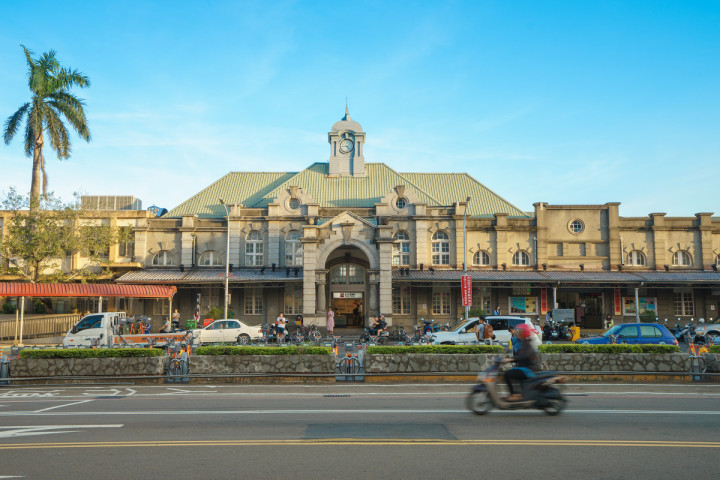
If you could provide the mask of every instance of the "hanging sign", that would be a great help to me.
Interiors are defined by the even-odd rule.
[[[462,299],[462,306],[472,306],[472,288],[471,277],[468,275],[461,275]]]

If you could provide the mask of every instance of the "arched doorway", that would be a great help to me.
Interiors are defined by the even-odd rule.
[[[365,322],[367,307],[367,298],[368,272],[370,265],[364,253],[358,248],[354,246],[342,246],[333,251],[327,258],[325,266],[327,272],[327,293],[328,303],[335,312],[335,328],[360,328],[365,326]]]

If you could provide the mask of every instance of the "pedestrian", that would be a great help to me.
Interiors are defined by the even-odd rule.
[[[286,321],[284,315],[281,311],[276,319],[276,332],[278,340],[279,341],[280,341],[284,338]]]
[[[477,326],[475,328],[475,332],[478,343],[485,343],[484,337],[485,323],[485,318],[481,316],[480,318],[479,316],[479,322]]]
[[[335,314],[331,307],[328,307],[327,315],[326,318],[327,326],[327,330],[329,335],[334,335],[334,316]]]
[[[608,329],[612,327],[614,323],[611,315],[609,314],[608,314],[605,319],[604,322],[604,329]]]
[[[360,325],[361,321],[360,312],[360,308],[358,302],[355,302],[353,310],[353,324],[356,325]]]
[[[171,329],[168,329],[168,332],[170,332],[172,328],[174,330],[179,330],[180,322],[180,315],[178,311],[178,309],[174,309],[174,313],[172,315],[172,320]]]
[[[517,336],[515,327],[512,325],[508,325],[508,331],[511,336],[511,340],[510,344],[513,358],[521,347],[521,341]]]
[[[493,313],[495,315],[501,315],[501,310],[499,306],[496,306],[496,307]]]
[[[231,319],[235,319],[235,315],[234,308],[231,306],[230,305],[228,312],[228,317]]]

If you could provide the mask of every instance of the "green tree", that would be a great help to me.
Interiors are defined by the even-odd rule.
[[[90,280],[105,272],[100,268],[100,264],[106,261],[110,246],[129,240],[130,233],[125,230],[111,227],[107,219],[92,217],[90,212],[84,210],[77,196],[75,202],[65,204],[51,193],[41,197],[36,209],[30,209],[31,197],[20,195],[11,187],[9,194],[2,202],[2,209],[6,211],[6,233],[0,242],[0,271],[33,283],[50,282],[67,282],[75,280]],[[71,268],[67,259],[75,253],[80,253],[84,264],[78,268]]]
[[[70,158],[71,146],[67,129],[62,119],[63,116],[83,140],[90,141],[90,135],[84,110],[85,102],[68,92],[74,85],[83,88],[90,86],[90,80],[78,71],[61,66],[55,56],[55,51],[51,50],[36,59],[32,58],[33,52],[21,45],[26,57],[28,66],[28,83],[32,96],[30,102],[24,104],[5,121],[4,140],[8,145],[21,126],[23,118],[27,119],[25,125],[25,152],[28,157],[32,156],[33,160],[31,189],[30,196],[32,209],[38,208],[41,187],[43,195],[47,194],[47,176],[43,151],[46,132],[52,148],[60,160]]]

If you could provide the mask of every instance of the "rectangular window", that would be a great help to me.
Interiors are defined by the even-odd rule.
[[[433,291],[432,306],[432,313],[440,315],[446,315],[450,314],[451,307],[450,306],[450,293],[449,289],[442,289]]]
[[[405,242],[403,243],[393,244],[393,256],[392,261],[393,265],[410,265],[410,242]]]
[[[155,299],[153,306],[153,315],[157,315],[166,316],[169,314],[169,305],[167,300]]]
[[[119,247],[119,253],[118,251],[120,257],[126,257],[130,258],[134,257],[134,237],[132,233],[131,227],[121,227],[120,230],[121,238],[123,238],[127,241],[120,242]]]
[[[472,300],[472,309],[480,308],[487,314],[492,313],[491,306],[491,302],[490,287],[473,287]]]
[[[333,268],[330,273],[330,278],[331,284],[346,284],[346,278],[347,274],[346,265],[340,265]]]
[[[246,266],[263,266],[263,243],[259,242],[247,242],[246,245]]]
[[[246,288],[245,291],[244,301],[245,306],[244,311],[246,315],[261,315],[263,312],[263,293],[262,289],[258,288]]]
[[[284,291],[284,314],[293,314],[297,315],[302,313],[302,301],[303,287],[301,283],[296,285],[286,285]]]
[[[393,314],[409,315],[411,312],[411,308],[410,304],[411,300],[411,287],[407,286],[401,287],[393,287]]]
[[[348,284],[364,284],[364,269],[360,267],[353,265],[348,265]]]
[[[693,294],[691,290],[686,292],[678,292],[674,293],[674,307],[675,315],[680,316],[690,316],[694,315],[694,307]]]

